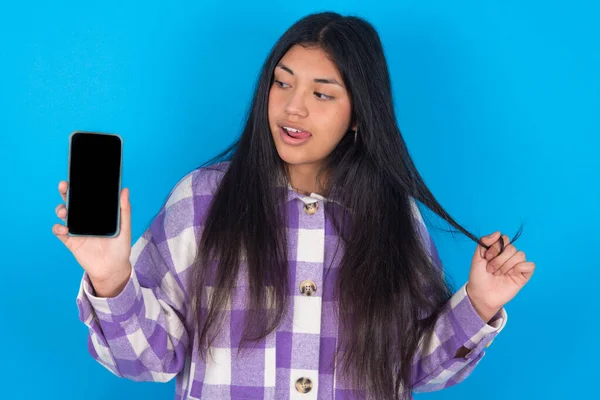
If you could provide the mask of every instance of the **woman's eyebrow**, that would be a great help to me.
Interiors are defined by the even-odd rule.
[[[344,86],[335,79],[333,78],[316,78],[315,77],[314,82],[319,83],[330,84],[334,84],[338,85],[343,88]],[[284,64],[280,63],[276,66],[287,72],[293,76],[294,72],[288,67]]]

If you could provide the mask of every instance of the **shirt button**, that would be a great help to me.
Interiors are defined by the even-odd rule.
[[[312,280],[304,280],[300,285],[300,292],[305,296],[312,296],[316,291],[317,290],[316,285]]]
[[[314,202],[314,203],[305,204],[304,206],[304,210],[306,214],[312,215],[318,212],[318,202]]]
[[[306,393],[310,392],[313,386],[312,382],[309,378],[303,377],[301,378],[300,378],[296,381],[295,386],[296,390],[300,393]]]

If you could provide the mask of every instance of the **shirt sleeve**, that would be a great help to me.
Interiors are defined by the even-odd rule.
[[[192,180],[191,173],[178,183],[151,224],[133,246],[131,257],[132,272],[123,291],[114,298],[101,298],[96,296],[88,275],[84,273],[76,301],[80,320],[89,328],[88,351],[99,363],[118,376],[137,381],[150,381],[165,382],[170,380],[183,369],[189,340],[186,318],[187,295],[182,275],[194,261],[196,250]]]
[[[485,351],[504,327],[507,321],[507,313],[503,307],[490,321],[483,321],[474,308],[466,293],[466,282],[449,300],[445,305],[435,324],[432,333],[423,338],[413,363],[412,392],[428,392],[440,390],[454,385],[466,379],[473,371],[485,354]],[[431,257],[438,266],[443,269],[436,247],[427,230],[415,203],[414,207],[421,236]],[[464,346],[467,350],[465,357],[456,357],[457,351]]]

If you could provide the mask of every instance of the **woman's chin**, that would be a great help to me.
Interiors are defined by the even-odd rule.
[[[313,154],[310,148],[300,148],[296,146],[291,146],[281,142],[276,142],[276,149],[279,156],[284,162],[290,166],[310,165],[314,165],[316,166],[322,164],[327,155],[321,154]]]
[[[278,151],[279,156],[286,164],[290,166],[294,166],[310,164],[315,163],[314,158],[308,157],[304,154],[300,154],[300,152],[286,151]]]

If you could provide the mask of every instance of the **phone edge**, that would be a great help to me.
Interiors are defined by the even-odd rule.
[[[88,235],[72,234],[69,229],[66,236],[77,237],[88,237],[111,238],[115,238],[120,234],[121,220],[121,204],[120,200],[122,188],[123,157],[124,140],[120,134],[103,132],[75,130],[71,132],[69,136],[67,181],[68,185],[65,202],[65,206],[67,210],[67,214],[65,220],[65,226],[68,227],[68,220],[69,214],[68,212],[70,195],[71,161],[71,150],[73,138],[76,134],[97,134],[113,136],[117,137],[119,139],[120,147],[120,157],[119,180],[117,195],[117,201],[118,205],[117,214],[117,221],[115,233],[110,235]]]

